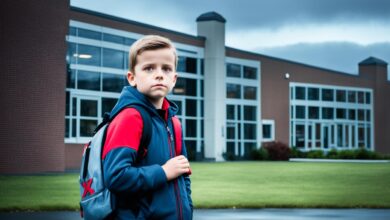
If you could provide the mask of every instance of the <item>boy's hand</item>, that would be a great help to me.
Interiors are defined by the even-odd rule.
[[[188,162],[187,158],[182,155],[172,158],[165,163],[162,167],[167,177],[168,182],[169,181],[174,179],[183,174],[185,174],[191,172],[190,167],[189,160]]]

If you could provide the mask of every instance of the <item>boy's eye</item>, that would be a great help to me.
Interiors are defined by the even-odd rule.
[[[172,68],[170,67],[163,67],[162,69],[165,73],[169,73],[172,72]]]
[[[152,72],[153,71],[153,67],[149,66],[148,66],[144,68],[144,71],[148,72]]]

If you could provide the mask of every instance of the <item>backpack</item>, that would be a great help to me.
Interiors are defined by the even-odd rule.
[[[109,125],[116,115],[110,117],[110,113],[105,113],[103,120],[96,128],[93,136],[90,142],[85,147],[83,154],[79,178],[81,199],[80,204],[80,215],[86,220],[99,220],[104,219],[110,215],[115,209],[114,199],[112,197],[111,193],[104,184],[104,180],[102,158],[103,149],[108,128]],[[143,120],[143,127],[140,145],[137,155],[137,162],[140,162],[146,155],[148,146],[150,142],[152,133],[152,122],[149,113],[141,107],[137,106],[126,106],[128,107],[135,108],[140,114]],[[175,144],[175,150],[176,154],[181,154],[182,146],[181,131],[181,127],[179,119],[175,117],[172,117],[172,122],[174,130]]]

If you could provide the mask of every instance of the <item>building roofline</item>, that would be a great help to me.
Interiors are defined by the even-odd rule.
[[[228,50],[231,50],[242,53],[246,53],[252,55],[263,57],[275,60],[299,65],[311,68],[313,68],[325,71],[329,71],[333,73],[341,74],[351,76],[358,76],[358,75],[351,73],[334,70],[316,66],[303,63],[295,61],[279,58],[271,56],[258,53],[254,52],[247,51],[230,47],[224,47]]]
[[[155,29],[156,30],[174,34],[189,38],[193,38],[192,39],[205,41],[206,38],[201,36],[196,36],[180,32],[170,30],[170,29],[163,28],[143,23],[123,18],[103,13],[86,9],[73,6],[70,6],[70,10],[73,11],[87,14],[104,18],[116,21],[133,25],[141,26],[147,28]]]

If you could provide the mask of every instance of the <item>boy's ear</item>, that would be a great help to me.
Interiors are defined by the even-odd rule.
[[[175,85],[178,77],[178,74],[176,72],[173,78],[173,82]]]
[[[128,71],[127,75],[127,79],[130,85],[134,87],[136,86],[135,78],[134,73],[133,73],[130,71]]]

